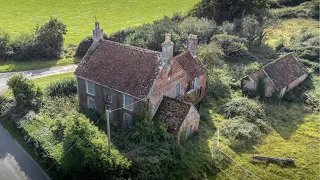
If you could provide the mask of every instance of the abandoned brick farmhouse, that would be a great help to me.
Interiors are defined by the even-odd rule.
[[[122,108],[109,114],[110,119],[113,125],[119,125],[125,128],[131,127],[134,122],[134,117],[145,116],[150,116],[156,121],[162,121],[175,136],[180,137],[181,132],[186,131],[187,136],[198,129],[200,116],[196,107],[204,96],[205,92],[207,76],[207,71],[203,64],[196,58],[198,41],[197,36],[193,35],[189,36],[187,44],[187,51],[177,56],[173,56],[173,48],[174,44],[171,40],[171,35],[166,33],[162,47],[162,52],[145,49],[103,39],[103,32],[97,21],[93,33],[93,43],[82,60],[75,72],[77,79],[77,83],[79,103],[81,107],[95,109],[103,115],[106,109],[113,110]]]
[[[287,54],[272,62],[267,64],[261,68],[259,70],[244,78],[241,83],[243,90],[248,91],[257,90],[257,88],[259,81],[263,81],[265,92],[265,97],[271,97],[276,95],[281,99],[284,95],[284,94],[300,84],[300,83],[304,81],[308,75],[307,71],[299,61],[293,54]]]

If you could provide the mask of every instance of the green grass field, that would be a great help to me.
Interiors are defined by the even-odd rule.
[[[268,34],[266,36],[265,40],[266,44],[267,44],[274,48],[279,40],[283,39],[287,47],[290,47],[290,40],[292,36],[297,35],[300,31],[301,29],[305,28],[309,28],[316,29],[320,32],[320,25],[318,21],[310,19],[300,18],[296,18],[292,19],[282,20],[280,24],[273,30]]]
[[[165,0],[161,1],[151,0],[133,0],[135,1],[122,0],[112,1],[114,0],[101,1],[89,0],[85,1],[71,0],[61,1],[63,0],[49,0],[35,1],[13,0],[15,1],[0,0],[0,5],[2,9],[0,12],[0,29],[1,27],[13,36],[17,36],[20,32],[29,32],[35,28],[37,24],[41,24],[48,20],[51,16],[57,18],[67,25],[66,44],[78,44],[84,37],[91,35],[96,16],[105,33],[109,34],[118,30],[129,27],[137,26],[144,23],[149,23],[164,16],[172,16],[174,12],[185,12],[194,6],[199,0]]]

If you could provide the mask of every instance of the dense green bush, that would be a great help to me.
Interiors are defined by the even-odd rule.
[[[206,18],[214,20],[219,24],[226,21],[232,22],[233,20],[237,18],[241,18],[246,15],[253,14],[259,15],[262,12],[267,9],[267,0],[256,1],[256,0],[239,1],[235,0],[202,0],[194,6],[194,8],[188,13],[199,18],[205,17]]]
[[[72,96],[77,93],[76,81],[75,77],[68,77],[63,79],[62,79],[52,83],[47,86],[45,90],[45,94],[49,96]]]
[[[189,17],[191,18],[187,18],[179,24],[179,30],[183,39],[188,39],[186,38],[190,35],[188,34],[193,34],[197,35],[200,43],[205,43],[209,42],[213,34],[217,32],[217,28],[215,22],[204,18],[198,19],[199,18]]]
[[[172,41],[175,43],[174,48],[174,53],[175,55],[180,53],[181,52],[185,49],[184,42],[181,41],[181,37],[178,26],[179,25],[179,21],[175,21],[168,17],[164,17],[163,19],[156,21],[155,21],[151,24],[145,24],[134,29],[135,32],[128,35],[125,41],[126,44],[130,44],[131,45],[149,49],[162,52],[162,48],[161,45],[164,41],[164,36],[167,32],[168,33],[172,34]]]
[[[231,88],[228,84],[228,81],[221,71],[217,70],[210,70],[208,73],[208,77],[207,84],[208,82],[207,91],[208,96],[210,96],[218,100],[228,98],[231,96]]]
[[[233,53],[235,53],[241,51],[246,51],[247,49],[245,45],[246,39],[242,38],[240,38],[236,36],[225,34],[218,34],[213,36],[212,40],[218,44],[222,49],[225,55],[227,55],[227,56]]]
[[[211,42],[211,43],[199,46],[199,51],[198,56],[201,61],[208,67],[220,67],[223,65],[224,61],[224,53],[219,45],[218,46],[215,42]]]
[[[87,37],[81,41],[77,48],[75,55],[77,57],[78,57],[82,58],[86,53],[90,47],[93,42],[92,36],[89,36]]]
[[[232,118],[240,116],[244,117],[250,120],[261,119],[263,119],[265,115],[264,109],[262,105],[254,100],[249,99],[245,98],[237,98],[239,99],[234,99],[228,103],[223,106],[223,112],[226,118]]]
[[[7,54],[9,50],[9,42],[10,38],[9,34],[0,29],[0,61],[2,61],[5,57],[6,59]]]
[[[50,20],[41,26],[36,28],[35,37],[35,46],[37,50],[37,51],[33,53],[37,54],[35,58],[46,59],[44,58],[49,59],[58,58],[61,54],[62,49],[64,40],[64,35],[65,35],[67,31],[66,26],[60,21],[55,18],[50,18]]]
[[[319,13],[320,9],[319,2],[318,0],[314,0],[312,1],[311,12],[311,17],[317,19],[319,19]]]
[[[60,21],[55,18],[51,18],[49,21],[42,25],[37,27],[35,31],[29,34],[23,33],[14,39],[10,39],[7,33],[0,32],[0,58],[9,59],[17,61],[28,61],[34,59],[48,59],[59,58],[61,54],[64,40],[63,36],[66,34],[66,26]]]
[[[180,153],[176,143],[176,139],[169,133],[164,125],[160,124],[155,124],[154,121],[147,119],[137,119],[135,124],[131,132],[127,132],[123,130],[119,129],[114,129],[113,143],[119,148],[120,152],[124,153],[133,163],[131,177],[133,179],[176,179],[176,172],[179,155]]]
[[[24,109],[33,109],[37,110],[41,104],[42,98],[42,92],[39,87],[35,85],[32,81],[26,78],[24,78],[22,74],[17,74],[13,76],[8,80],[7,84],[12,90],[14,96],[16,100],[17,106]]]
[[[260,130],[259,127],[252,123],[248,122],[242,118],[240,117],[231,120],[230,124],[225,125],[223,132],[224,135],[229,139],[231,143],[230,146],[234,149],[240,151],[251,148],[251,147],[259,141],[263,135]]]

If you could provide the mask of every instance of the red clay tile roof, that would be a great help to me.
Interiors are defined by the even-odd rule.
[[[302,65],[295,57],[293,54],[288,54],[264,66],[263,68],[268,76],[269,76],[278,90],[280,90],[287,86],[294,81],[300,77],[307,73],[307,72]]]
[[[189,51],[187,51],[179,55],[174,57],[174,58],[177,62],[186,72],[191,78],[195,78],[200,76],[206,73],[207,73],[207,71],[203,64],[196,58],[193,58]]]
[[[102,40],[98,46],[87,53],[76,70],[75,75],[92,81],[139,98],[145,98],[148,94],[159,72],[161,65],[161,53],[146,49],[139,48],[107,40]]]
[[[153,119],[156,121],[158,121],[162,122],[168,127],[168,131],[172,133],[177,136],[180,130],[180,127],[188,114],[192,105],[189,103],[184,102],[171,98],[164,96],[155,115]]]

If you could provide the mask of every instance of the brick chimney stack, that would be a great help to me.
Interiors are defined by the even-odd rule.
[[[162,44],[162,65],[164,65],[167,61],[169,59],[173,57],[173,47],[174,43],[171,40],[171,34],[167,34],[169,33],[165,34],[165,40]]]
[[[197,35],[190,34],[188,38],[187,49],[189,51],[193,58],[196,58],[197,57],[196,53],[197,55],[197,50],[198,40]]]
[[[96,43],[103,39],[103,29],[100,29],[100,25],[99,22],[96,21],[95,24],[95,29],[93,31],[93,42]]]

